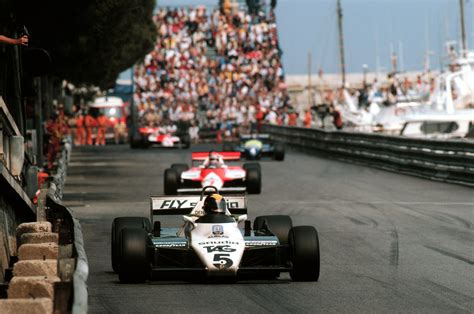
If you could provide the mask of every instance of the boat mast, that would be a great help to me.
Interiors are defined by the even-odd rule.
[[[343,17],[341,4],[340,0],[337,0],[337,11],[338,21],[339,41],[340,61],[341,72],[342,78],[342,85],[344,88],[346,81],[345,65],[344,50],[343,27],[342,20]]]
[[[466,57],[467,49],[466,35],[465,30],[464,11],[464,0],[459,0],[460,6],[460,14],[461,20],[460,18],[461,26],[461,36],[462,50],[462,54],[465,58]]]

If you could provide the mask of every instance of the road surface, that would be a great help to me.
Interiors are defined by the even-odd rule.
[[[122,215],[149,216],[149,195],[163,194],[163,170],[175,162],[189,162],[190,150],[167,150],[163,149],[133,150],[124,145],[118,146],[74,148],[68,172],[64,201],[82,224],[90,270],[89,281],[89,313],[142,313],[277,312],[323,312],[327,313],[356,312],[450,312],[469,313],[474,311],[474,190],[463,186],[440,183],[356,165],[318,158],[299,152],[289,152],[284,162],[262,161],[263,189],[262,194],[249,196],[249,218],[264,214],[289,214],[295,225],[307,224],[315,226],[319,232],[321,251],[321,275],[319,281],[314,283],[292,282],[287,274],[276,280],[214,285],[176,281],[159,281],[142,284],[121,284],[111,268],[110,257],[110,232],[113,218]],[[169,218],[161,222],[165,227],[180,223],[179,218]],[[202,146],[192,150],[208,149]]]

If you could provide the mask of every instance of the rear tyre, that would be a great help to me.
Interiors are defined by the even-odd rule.
[[[223,147],[223,151],[226,152],[230,152],[234,151],[234,147],[232,143],[226,142],[224,142]]]
[[[119,280],[123,283],[138,283],[143,282],[147,279],[149,272],[149,268],[146,251],[147,251],[147,233],[144,229],[134,228],[124,228],[119,235],[119,245],[120,249],[119,256],[120,267],[119,272]]]
[[[278,161],[283,161],[285,156],[285,149],[283,144],[281,143],[276,143],[274,147],[274,159]]]
[[[135,149],[137,149],[141,147],[141,143],[142,139],[141,134],[136,132],[132,134],[130,138],[130,148]]]
[[[246,170],[246,176],[247,192],[250,194],[260,194],[261,192],[261,173],[259,169],[255,168],[251,168]]]
[[[290,277],[295,281],[316,281],[319,279],[320,269],[320,260],[319,241],[317,232],[315,228],[311,226],[298,226],[292,228],[289,233],[290,259],[294,268],[290,272]]]
[[[139,217],[119,217],[115,218],[112,224],[111,239],[111,258],[113,271],[117,273],[119,270],[119,257],[118,257],[120,249],[119,246],[119,235],[122,230],[126,228],[139,228],[143,229],[148,232],[151,230],[151,224],[149,218]]]
[[[185,134],[180,137],[180,138],[182,145],[181,147],[185,149],[188,149],[191,145],[191,139],[189,135],[187,134]]]
[[[141,143],[141,147],[142,149],[146,149],[150,148],[151,144],[151,143],[148,139],[148,135],[142,135]]]
[[[173,169],[178,173],[178,177],[180,178],[182,173],[183,172],[188,170],[189,168],[187,164],[172,164],[171,167]]]
[[[269,215],[267,216],[259,216],[255,218],[253,228],[255,230],[261,230],[266,228],[273,234],[277,237],[281,245],[285,245],[288,244],[288,238],[290,230],[293,226],[291,217],[284,215]]]
[[[175,169],[169,168],[165,170],[164,179],[164,191],[165,195],[177,195],[177,191],[179,184],[179,180],[180,178],[177,171]]]

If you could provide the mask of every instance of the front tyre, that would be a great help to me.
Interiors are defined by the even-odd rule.
[[[243,169],[247,171],[252,168],[257,169],[259,170],[257,171],[261,171],[261,167],[260,163],[256,162],[247,162],[249,163],[244,163],[243,165]]]
[[[176,163],[178,164],[173,164],[172,163],[171,168],[176,170],[178,174],[178,178],[180,178],[182,173],[183,172],[188,170],[189,168],[190,167],[186,164],[182,164]]]
[[[140,283],[146,280],[150,271],[146,253],[147,249],[147,233],[144,229],[134,228],[125,228],[120,232],[119,239],[120,247],[119,262],[120,260],[119,279],[121,283]]]
[[[290,272],[290,277],[295,281],[317,281],[320,273],[320,255],[318,234],[315,228],[311,226],[298,226],[292,228],[289,233],[290,259],[292,263],[292,269]]]
[[[164,179],[164,191],[165,195],[177,195],[177,191],[179,184],[179,176],[178,172],[174,169],[173,168],[169,168],[165,170]]]
[[[111,257],[112,267],[113,271],[117,273],[119,270],[119,254],[120,250],[119,243],[119,236],[121,231],[126,228],[140,228],[150,232],[151,228],[151,224],[149,219],[144,217],[118,217],[114,219],[112,224],[111,237]]]
[[[256,231],[266,229],[272,233],[273,235],[277,237],[281,245],[285,245],[288,244],[288,240],[289,232],[293,226],[291,217],[287,215],[267,215],[265,216],[259,216],[255,218],[253,228]]]
[[[261,173],[259,169],[255,168],[251,168],[246,170],[246,184],[247,192],[250,194],[260,194],[261,192]]]

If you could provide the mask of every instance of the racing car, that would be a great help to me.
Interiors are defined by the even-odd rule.
[[[244,155],[247,160],[252,160],[259,159],[263,157],[271,157],[278,161],[283,161],[285,154],[285,148],[283,144],[275,141],[271,140],[269,134],[253,134],[249,135],[242,135],[240,138],[240,143],[236,144],[229,142],[225,142],[223,145],[223,151],[240,151]]]
[[[139,137],[139,141],[138,145],[142,148],[148,148],[153,145],[163,147],[172,147],[189,148],[191,143],[190,137],[188,133],[182,132],[169,132],[160,127],[141,127],[138,129]]]
[[[233,282],[242,278],[248,279],[261,278],[269,279],[279,277],[281,272],[288,272],[294,281],[317,281],[320,273],[320,256],[318,234],[314,226],[293,226],[291,217],[283,215],[272,215],[255,217],[252,229],[251,223],[247,218],[247,209],[245,196],[231,196],[223,197],[214,187],[212,193],[205,196],[209,190],[199,196],[167,196],[151,197],[150,219],[143,217],[119,217],[114,220],[112,226],[111,252],[113,270],[117,273],[121,282],[128,283],[144,282],[148,279],[168,278],[172,276],[184,275],[186,279],[197,279],[225,281]],[[163,215],[181,215],[184,222],[181,227],[162,228],[160,221],[153,218]]]
[[[257,163],[246,163],[242,166],[229,166],[224,163],[226,161],[240,161],[241,152],[192,152],[192,166],[190,169],[187,164],[174,164],[164,172],[164,193],[167,195],[173,195],[187,193],[199,193],[204,186],[215,186],[220,192],[227,193],[238,193],[247,192],[250,194],[260,194],[261,190],[261,176],[260,165]]]

